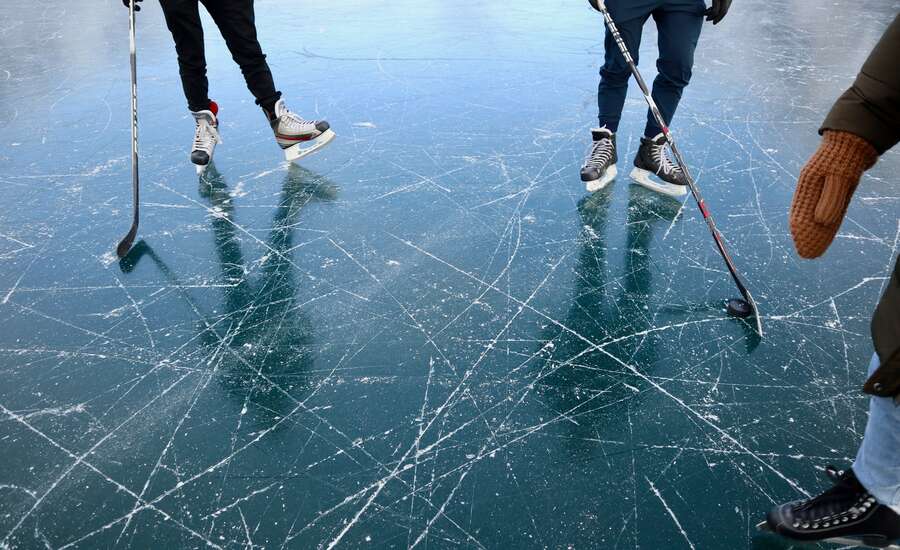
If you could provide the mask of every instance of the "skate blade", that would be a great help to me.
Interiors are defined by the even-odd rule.
[[[882,547],[867,544],[863,541],[864,540],[844,537],[834,538],[826,539],[824,542],[832,544],[840,545],[863,548],[877,548],[881,550],[900,550],[900,545],[892,544]]]
[[[336,137],[333,131],[329,129],[310,142],[306,142],[313,144],[306,147],[301,147],[301,144],[296,144],[284,150],[286,161],[293,162],[303,158],[317,151],[325,146],[329,143]]]
[[[900,550],[900,545],[896,544],[891,544],[884,547],[880,547],[867,544],[861,539],[845,537],[838,537],[821,540],[817,542],[863,548],[881,548],[881,550]],[[756,525],[756,529],[762,532],[775,534],[774,533],[769,526],[767,521],[762,521]],[[816,541],[796,541],[799,542],[806,542],[813,545]]]
[[[197,175],[200,176],[204,174],[207,169],[209,165],[205,165],[194,165],[196,170]]]
[[[685,196],[688,191],[686,186],[676,185],[654,180],[651,176],[651,172],[635,167],[631,172],[630,176],[634,183],[657,193],[678,199]]]
[[[603,176],[598,180],[585,182],[585,187],[588,192],[593,193],[603,189],[617,176],[617,169],[615,165],[608,168]]]

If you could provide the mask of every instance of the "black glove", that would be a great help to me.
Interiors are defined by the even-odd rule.
[[[142,0],[134,0],[135,3],[134,8],[136,12],[140,11],[141,7],[138,3],[144,1]],[[130,6],[132,0],[122,0],[124,6],[127,8]]]
[[[725,16],[728,12],[732,2],[732,0],[712,0],[712,6],[706,10],[705,14],[706,18],[706,21],[711,21],[714,25],[719,23]]]
[[[599,11],[599,5],[597,1],[598,0],[588,0],[590,5],[596,10]]]

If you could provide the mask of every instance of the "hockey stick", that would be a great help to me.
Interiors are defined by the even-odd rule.
[[[137,71],[135,25],[135,0],[132,0],[129,4],[130,59],[131,71],[131,97],[132,119],[131,131],[132,141],[132,180],[133,202],[133,220],[129,231],[119,243],[116,250],[118,257],[122,258],[128,253],[137,235],[139,220],[139,194],[138,149],[137,106]]]
[[[725,263],[737,287],[750,309],[756,320],[756,326],[759,336],[763,336],[763,329],[758,307],[726,249],[722,235],[718,230],[695,181],[690,174],[687,166],[652,96],[624,42],[615,23],[605,5],[604,0],[590,0],[591,4],[603,15],[606,26],[616,42],[622,54],[641,90],[652,114],[663,133],[677,163],[685,175],[688,186],[709,229],[717,248]],[[732,304],[736,300],[729,300],[729,311],[732,312]],[[738,303],[735,307],[742,305]]]

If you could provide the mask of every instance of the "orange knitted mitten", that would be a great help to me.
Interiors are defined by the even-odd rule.
[[[840,131],[826,131],[819,148],[802,169],[794,196],[790,214],[790,228],[797,251],[803,258],[814,258],[823,254],[834,239],[846,213],[850,200],[858,185],[863,172],[874,165],[878,157],[877,152],[867,141],[851,133]]]

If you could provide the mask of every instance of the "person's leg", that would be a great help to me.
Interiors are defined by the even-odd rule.
[[[697,13],[680,9],[671,12],[662,7],[652,14],[658,30],[658,38],[659,58],[657,62],[658,74],[653,83],[652,96],[658,106],[666,124],[671,122],[682,95],[683,90],[688,84],[691,78],[695,52],[703,22],[703,16]],[[651,138],[659,134],[662,130],[648,109],[645,137]]]
[[[778,505],[768,512],[765,524],[769,530],[791,539],[812,542],[844,537],[856,539],[868,546],[886,547],[895,541],[900,541],[900,431],[900,407],[895,406],[893,399],[882,397],[872,397],[870,403],[870,413],[863,440],[851,470],[841,471],[829,468],[826,472],[834,483],[831,488],[812,498],[794,501]],[[870,376],[879,367],[878,355],[872,358],[869,370]]]
[[[605,52],[605,60],[600,72],[600,81],[598,89],[599,127],[606,127],[610,132],[616,133],[620,121],[626,97],[628,84],[631,72],[612,35],[607,28],[604,44]],[[649,13],[619,21],[615,21],[625,44],[637,64],[642,31],[644,25],[649,17]]]
[[[203,33],[198,7],[198,0],[160,0],[161,5],[167,25],[172,34],[175,43],[183,89],[191,111],[202,111],[210,108],[210,101],[208,95],[208,82],[206,74],[206,66]]]
[[[256,99],[256,103],[269,113],[273,112],[275,103],[282,97],[275,87],[272,75],[257,38],[253,0],[201,0],[219,28],[235,62],[239,65],[248,87]]]
[[[891,398],[872,397],[870,401],[870,413],[863,440],[852,469],[862,485],[880,502],[900,514],[900,450],[900,409]],[[876,353],[872,359],[869,369],[869,377],[873,374],[880,364]]]

